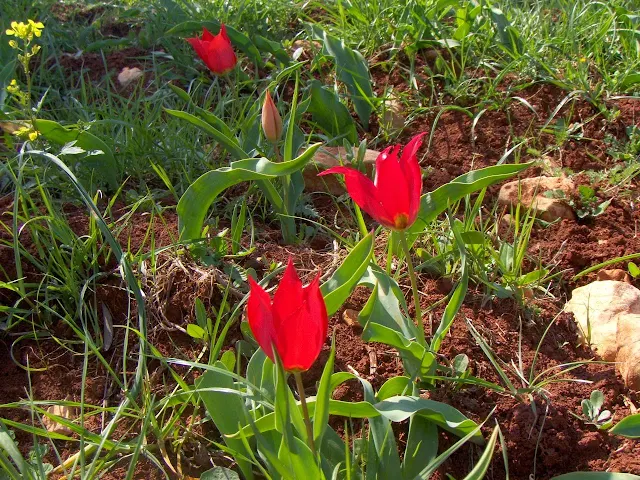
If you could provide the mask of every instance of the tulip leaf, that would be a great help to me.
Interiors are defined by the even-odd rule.
[[[271,54],[279,61],[285,65],[290,65],[291,59],[289,55],[280,42],[273,41],[266,38],[257,34],[252,37],[252,39],[255,45],[261,52],[266,52]]]
[[[267,180],[285,175],[289,175],[301,169],[313,156],[321,144],[313,144],[305,152],[295,159],[289,162],[274,163],[265,158],[240,160],[231,163],[229,167],[224,167],[205,173],[192,183],[182,196],[177,207],[177,211],[179,218],[179,229],[181,241],[194,240],[200,238],[206,215],[211,205],[222,191],[240,182],[252,180]]]
[[[533,165],[533,161],[532,163],[497,165],[475,170],[462,175],[431,192],[424,194],[421,198],[421,205],[416,222],[407,230],[407,234],[419,234],[453,203],[472,193],[505,180],[519,173]]]
[[[187,121],[213,136],[229,153],[236,160],[246,159],[249,155],[240,145],[226,124],[220,119],[211,113],[199,107],[194,106],[198,116],[193,115],[185,112],[167,109],[167,113]],[[283,212],[283,207],[282,198],[271,182],[257,179],[256,183],[276,212]],[[192,103],[191,99],[185,91],[172,85],[172,90],[181,98],[186,101]]]
[[[333,144],[340,139],[345,138],[352,144],[357,144],[358,140],[358,135],[354,121],[346,106],[341,103],[336,93],[324,87],[316,80],[310,81],[310,88],[311,100],[307,110],[312,116],[313,120],[329,137]]]
[[[439,436],[437,426],[424,417],[417,415],[413,415],[410,420],[409,430],[402,467],[402,478],[412,479],[419,478],[419,474],[424,467],[432,462],[437,457],[439,442]]]
[[[401,463],[397,445],[392,427],[392,421],[383,415],[373,417],[369,417],[369,436],[367,458],[367,478],[401,478]],[[375,398],[372,386],[366,379],[359,379],[363,387],[364,395],[364,400],[371,403],[375,403]]]
[[[623,436],[629,438],[640,438],[640,413],[630,415],[624,418],[613,427],[610,431],[611,433]]]
[[[362,335],[364,341],[382,343],[394,347],[399,351],[404,363],[405,370],[411,378],[415,378],[432,375],[435,367],[435,355],[417,342],[409,339],[399,331],[373,321],[368,321]]]
[[[397,376],[389,379],[382,385],[376,394],[376,400],[381,401],[394,396],[405,394],[411,392],[412,386],[411,378],[407,376]]]
[[[330,356],[323,370],[316,398],[316,408],[313,420],[313,435],[315,444],[319,446],[322,445],[322,439],[328,425],[329,413],[329,400],[333,390],[331,387],[331,378],[333,371],[336,352],[335,339],[332,343]]]
[[[212,390],[219,388],[224,389],[235,389],[233,379],[229,376],[213,370],[206,370],[196,381],[196,388],[203,391],[198,392],[217,429],[224,435],[237,431],[238,425],[246,425],[248,416],[244,405],[244,401],[240,396]],[[228,447],[242,454],[237,457],[238,465],[247,478],[253,478],[251,463],[241,458],[243,457],[250,458],[241,439],[223,437]],[[218,361],[214,365],[217,369],[228,370],[222,362]]]
[[[233,45],[239,49],[253,62],[262,67],[262,62],[259,50],[249,38],[245,35],[231,26],[225,24],[227,34]],[[220,22],[215,19],[210,21],[185,21],[173,27],[166,32],[166,35],[200,34],[203,27],[210,31],[212,34],[217,35],[220,29]]]
[[[208,123],[214,128],[220,132],[225,136],[233,140],[233,134],[225,122],[210,112],[202,108],[195,104],[187,92],[177,86],[172,84],[167,84],[175,94],[185,102],[191,106],[196,111],[197,115]],[[236,159],[248,158],[246,157],[250,156],[243,151]],[[238,144],[238,148],[240,147],[237,141],[234,143]],[[190,121],[187,117],[186,119]]]
[[[119,169],[115,158],[112,151],[104,141],[87,131],[76,128],[67,128],[52,120],[34,119],[34,128],[45,138],[49,141],[61,145],[65,145],[74,142],[74,146],[78,147],[88,152],[95,152],[85,158],[82,162],[83,165],[93,168],[97,175],[105,179],[111,188],[118,189],[118,173]]]
[[[373,254],[374,240],[373,232],[363,238],[351,251],[343,262],[333,274],[320,288],[325,300],[328,315],[333,315],[343,304],[358,284],[369,267],[369,263]]]
[[[214,125],[210,123],[211,118],[205,119],[201,118],[189,113],[177,110],[165,109],[166,112],[173,116],[186,120],[209,134],[228,151],[231,156],[238,160],[247,158],[249,156],[240,146],[236,139],[224,133]],[[213,114],[208,114],[213,118],[218,119]]]
[[[376,323],[380,324],[399,332],[407,338],[414,338],[416,334],[415,324],[402,313],[407,310],[407,307],[403,293],[395,280],[388,275],[378,266],[370,265],[360,282],[360,285],[365,285],[373,290],[372,295],[363,309],[358,319],[364,328],[370,317]]]
[[[414,396],[395,396],[374,404],[368,401],[350,402],[329,399],[329,414],[342,416],[350,418],[373,418],[383,415],[393,422],[400,422],[415,414],[420,415],[444,429],[460,437],[464,436],[472,432],[477,428],[477,424],[452,406],[439,402]],[[253,425],[259,432],[266,432],[276,429],[276,415],[272,412],[256,420]],[[246,426],[228,437],[237,438],[241,435],[253,436],[251,426]],[[316,400],[313,396],[306,400],[310,416],[315,416]],[[481,445],[485,443],[480,430],[472,434],[472,441]]]
[[[323,41],[324,49],[328,55],[333,56],[336,66],[336,74],[339,80],[345,84],[348,90],[356,112],[365,129],[368,129],[369,123],[369,118],[373,110],[371,100],[374,96],[367,62],[363,56],[357,51],[346,46],[344,42],[328,34],[315,25],[312,28],[313,34],[317,39]]]

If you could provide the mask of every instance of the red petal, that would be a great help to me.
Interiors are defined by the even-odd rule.
[[[204,61],[206,61],[207,55],[206,49],[202,42],[199,38],[195,37],[196,38],[188,38],[186,39],[191,45],[194,49],[199,57]]]
[[[227,34],[226,27],[222,22],[221,25],[219,35],[220,36],[224,39],[225,39],[228,44],[231,45],[231,42]]]
[[[303,289],[300,296],[295,303],[295,307],[286,318],[282,318],[277,338],[277,349],[282,359],[284,367],[287,371],[299,370],[303,371],[309,369],[317,358],[325,341],[328,328],[328,320],[325,303],[319,288],[319,274],[311,284]]]
[[[378,194],[386,211],[394,218],[399,215],[405,215],[407,219],[409,218],[410,204],[410,193],[406,175],[403,167],[399,162],[398,156],[399,146],[395,146],[391,150],[387,149],[379,155],[376,161],[376,172],[375,183]]]
[[[280,321],[288,316],[297,309],[301,301],[302,289],[302,283],[294,267],[292,258],[290,257],[283,277],[274,296],[273,304],[274,324],[276,332],[280,332]]]
[[[231,44],[228,39],[219,34],[212,41],[207,44],[207,65],[215,74],[225,74],[235,67],[237,60]]]
[[[379,198],[379,193],[375,185],[370,179],[360,172],[354,169],[342,166],[336,166],[322,172],[318,176],[336,173],[345,175],[345,185],[351,197],[355,203],[379,223],[388,227],[394,227],[393,216],[389,214],[383,206]]]
[[[420,200],[423,186],[420,166],[417,157],[417,152],[422,144],[425,133],[422,133],[415,136],[404,148],[400,160],[400,164],[404,166],[404,170],[410,194],[410,203],[408,225],[411,225],[416,219],[420,206]]]
[[[276,332],[274,327],[272,306],[270,297],[266,291],[249,276],[250,292],[247,308],[248,323],[258,344],[272,361],[274,360],[272,347],[276,342]]]
[[[203,30],[202,39],[203,41],[208,42],[212,41],[214,38],[213,34],[212,34],[204,27],[203,26]]]

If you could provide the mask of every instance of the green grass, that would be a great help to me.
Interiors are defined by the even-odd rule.
[[[430,151],[438,122],[453,113],[470,118],[472,145],[476,127],[488,111],[509,112],[514,106],[530,107],[522,91],[536,84],[555,84],[565,95],[539,128],[533,124],[521,135],[503,139],[505,163],[520,163],[562,150],[570,140],[579,141],[582,126],[569,124],[577,100],[589,101],[604,120],[615,121],[617,114],[609,99],[640,96],[637,2],[630,0],[603,2],[557,0],[493,2],[455,1],[363,1],[301,2],[156,0],[152,1],[66,2],[16,0],[0,6],[0,33],[14,20],[36,19],[45,23],[40,53],[31,60],[31,104],[26,108],[4,93],[10,80],[27,81],[5,34],[0,36],[0,122],[28,122],[37,117],[94,135],[113,153],[113,165],[96,163],[96,149],[58,144],[42,136],[27,143],[5,132],[0,149],[0,196],[13,197],[12,209],[0,218],[0,248],[12,252],[17,272],[0,265],[0,274],[11,280],[0,285],[12,303],[3,306],[0,327],[5,342],[17,351],[22,341],[55,342],[81,360],[83,381],[98,364],[121,395],[120,404],[88,405],[84,385],[78,402],[40,400],[27,385],[26,399],[0,408],[26,408],[31,414],[31,425],[0,420],[0,462],[14,478],[41,478],[45,445],[54,464],[65,462],[66,476],[90,479],[124,464],[129,479],[141,457],[167,475],[180,468],[172,459],[184,449],[204,444],[211,458],[221,458],[231,450],[217,432],[203,436],[200,423],[185,423],[194,410],[208,428],[218,419],[206,414],[192,377],[203,365],[229,371],[221,375],[266,413],[273,403],[260,397],[242,377],[256,347],[241,319],[247,292],[246,277],[256,269],[243,263],[261,227],[276,230],[279,217],[256,184],[240,192],[230,189],[219,196],[205,222],[213,236],[191,248],[176,237],[160,246],[151,227],[145,232],[150,249],[134,248],[124,233],[142,211],[159,223],[201,174],[228,165],[232,159],[215,137],[166,111],[186,111],[215,125],[219,119],[249,157],[274,156],[273,148],[260,135],[260,98],[269,87],[287,126],[296,75],[300,78],[296,127],[291,129],[292,146],[320,142],[357,147],[365,136],[369,147],[380,148],[407,137],[414,119],[425,119],[432,132],[425,140]],[[507,239],[499,235],[500,209],[486,202],[484,190],[441,209],[449,216],[431,221],[414,247],[420,273],[448,277],[465,295],[467,280],[488,298],[515,298],[524,314],[535,319],[524,291],[545,295],[562,272],[527,253],[531,231],[540,225],[526,212],[517,210]],[[194,358],[164,358],[149,339],[152,308],[163,308],[162,300],[149,295],[176,269],[210,276],[214,304],[208,312],[194,303],[195,322],[184,328],[198,348]],[[206,71],[184,38],[196,33],[184,22],[222,21],[255,42],[268,40],[278,54],[290,55],[295,40],[324,41],[324,33],[333,37],[303,64],[286,71],[281,61],[264,51],[253,61],[240,51],[242,73],[216,78]],[[498,359],[470,322],[469,327],[505,385],[496,385],[439,367],[432,379],[447,388],[467,382],[515,395],[544,396],[544,387],[578,366],[571,364],[559,372],[523,367],[521,359]],[[316,212],[306,196],[291,211],[299,225],[301,243],[320,233],[336,240],[335,267],[370,229],[347,195],[331,200],[340,211],[336,219]],[[410,328],[407,300],[396,297],[409,283],[402,258],[392,267],[384,249],[375,252],[374,262],[393,275],[385,276],[388,289],[376,286],[368,307]],[[638,172],[639,131],[629,128],[627,138],[607,138],[608,154],[622,163],[610,170],[589,173],[595,180],[609,182],[611,192],[628,196]],[[76,456],[67,461],[42,423],[50,404],[69,405],[79,410],[80,422],[68,424],[76,434]],[[129,297],[129,317],[112,335],[105,329],[112,320],[97,299],[97,288],[108,278],[118,278]],[[421,372],[429,352],[421,343],[381,329],[369,334],[401,351],[415,372]],[[117,72],[106,75],[108,62],[124,51],[136,51],[136,62],[145,64],[145,78],[125,89],[117,84]],[[405,127],[367,130],[366,123],[383,115],[393,97],[406,111]],[[444,337],[456,313],[457,294],[452,293],[426,309],[429,315],[448,304],[439,333]],[[70,203],[89,212],[87,233],[79,236],[63,211]],[[26,432],[32,439],[33,461],[22,460],[7,429]],[[223,352],[230,330],[237,328],[244,334],[233,353]],[[390,423],[369,419],[374,436],[392,433]],[[159,379],[152,377],[159,363],[167,383],[162,395],[155,394]],[[79,425],[91,415],[101,416],[100,428],[90,431]],[[368,439],[364,439],[359,451],[345,455],[348,461],[360,462]],[[110,186],[99,168],[113,169],[117,182]],[[386,74],[402,79],[400,88],[380,80]],[[67,68],[85,58],[93,71]],[[356,74],[362,67],[373,73],[374,84]],[[114,338],[123,343],[115,353],[104,346]],[[171,86],[183,88],[193,103],[185,102]],[[280,271],[272,262],[266,271],[269,279]],[[72,332],[69,337],[56,334],[60,324]],[[274,183],[285,190],[296,179]],[[361,465],[345,467],[356,477]],[[523,380],[520,390],[509,380]],[[550,132],[556,143],[545,142]]]

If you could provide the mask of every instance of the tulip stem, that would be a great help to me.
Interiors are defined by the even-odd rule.
[[[415,312],[415,321],[417,329],[417,339],[420,344],[424,346],[426,345],[426,341],[425,336],[420,303],[420,298],[417,283],[417,279],[411,258],[410,251],[405,232],[403,230],[398,232],[405,255],[411,283],[413,295]]]
[[[315,445],[313,437],[313,430],[308,411],[301,374],[299,371],[294,371],[293,374],[296,382],[296,386],[301,402],[302,410],[307,431],[308,441],[308,445],[315,456],[316,452]]]

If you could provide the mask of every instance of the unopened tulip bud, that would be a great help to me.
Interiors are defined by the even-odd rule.
[[[265,136],[270,142],[275,143],[279,140],[282,133],[282,120],[278,111],[268,91],[267,90],[262,110],[262,126]]]

